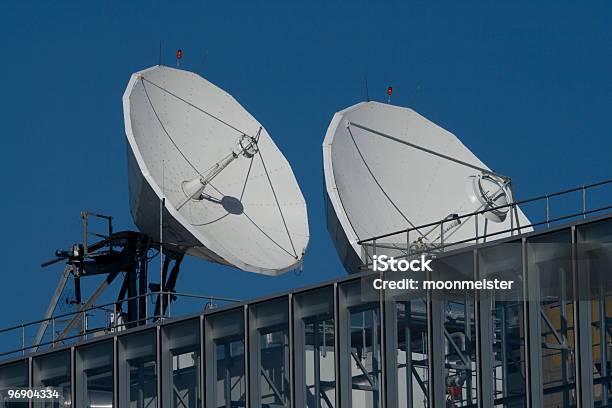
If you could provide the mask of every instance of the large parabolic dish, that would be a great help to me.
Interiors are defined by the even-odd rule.
[[[132,75],[123,97],[125,129],[128,142],[128,166],[131,212],[135,223],[142,232],[155,239],[160,238],[160,201],[164,198],[162,243],[170,249],[253,272],[275,275],[300,266],[309,240],[306,204],[290,166],[267,132],[231,95],[194,73],[162,66],[155,66]]]
[[[358,241],[430,223],[458,215],[467,214],[486,208],[488,204],[502,205],[512,200],[511,192],[493,172],[487,173],[476,169],[491,170],[452,134],[410,109],[376,102],[367,102],[357,104],[335,114],[327,131],[323,145],[328,227],[344,265],[350,272],[366,261],[367,253]],[[518,209],[512,218],[502,211],[479,217],[478,222],[481,233],[486,230],[490,234],[509,229],[511,222],[530,225],[522,210]],[[446,224],[445,244],[469,239],[475,235],[475,221],[459,225]],[[412,233],[411,245],[420,238],[420,243],[434,246],[439,243],[441,234],[434,231],[423,237],[429,231],[419,230]],[[377,239],[377,244],[391,248],[407,248],[406,235]],[[500,234],[494,237],[499,238],[508,234]]]

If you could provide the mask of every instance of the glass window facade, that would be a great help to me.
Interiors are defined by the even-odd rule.
[[[162,389],[170,392],[163,392],[164,407],[179,408],[201,408],[200,381],[201,362],[200,326],[199,318],[183,322],[161,327],[162,363],[163,372],[162,381]]]
[[[441,333],[436,333],[431,339],[435,349],[441,352],[434,357],[438,360],[442,356],[444,364],[444,379],[442,380],[445,403],[451,406],[469,406],[477,404],[476,353],[475,313],[475,291],[469,290],[436,290],[433,295],[435,304],[439,305],[436,311],[440,316],[442,322]],[[469,281],[474,280],[474,254],[470,251],[458,254],[439,258],[434,261],[431,274],[432,279],[438,281],[452,281],[456,280]],[[439,397],[441,389],[434,390]],[[439,375],[441,370],[437,370],[435,374]]]
[[[77,348],[75,363],[76,371],[75,382],[77,406],[89,408],[104,407],[113,407],[114,386],[113,373],[113,340],[105,341]]]
[[[141,332],[122,336],[118,338],[118,360],[119,406],[133,408],[152,408],[158,406],[157,377],[158,377],[157,344],[156,330],[149,330]]]
[[[541,370],[542,401],[544,406],[574,406],[576,402],[575,356],[574,307],[575,296],[572,269],[572,238],[571,231],[566,230],[555,233],[527,239],[527,271],[539,291],[539,299],[528,299],[539,311]]]
[[[336,359],[335,346],[335,324],[333,287],[328,287],[295,295],[293,304],[294,322],[294,352],[296,364],[295,379],[295,405],[309,408],[336,407],[336,382],[335,363]]]
[[[382,402],[381,396],[382,384],[381,322],[380,293],[374,290],[372,284],[372,278],[362,280],[355,280],[344,283],[339,286],[339,357],[340,371],[351,374],[341,378],[342,383],[341,405],[349,407],[357,407],[364,406],[374,408],[380,407]]]
[[[7,394],[3,391],[13,388],[27,388],[29,383],[28,360],[23,360],[15,363],[5,365],[0,367],[0,390],[2,390],[0,398],[0,406],[4,408],[25,408],[28,406],[26,402],[17,402],[11,401]]]
[[[577,261],[576,266],[579,274],[589,286],[588,300],[591,305],[591,355],[592,393],[594,406],[609,406],[612,402],[612,225],[612,221],[603,221],[585,225],[577,230]]]
[[[54,408],[67,407],[72,405],[71,388],[71,370],[72,362],[70,349],[65,351],[57,352],[36,357],[33,360],[32,386],[35,388],[50,388],[58,391],[60,397],[58,400],[46,401],[38,401],[33,404],[35,408]]]
[[[243,307],[238,309],[206,316],[204,320],[206,364],[206,398],[208,407],[229,408],[239,406],[245,406],[247,394],[245,355],[245,313]]]
[[[385,332],[383,336],[387,349],[396,351],[387,353],[387,364],[390,372],[386,380],[388,405],[394,407],[429,407],[428,387],[429,379],[428,324],[427,293],[422,290],[386,290],[385,295]],[[384,278],[388,280],[399,280],[407,277],[405,272],[387,272]],[[427,277],[424,273],[410,273],[412,278],[422,280]]]
[[[501,280],[515,282],[512,290],[375,290],[372,283],[383,274],[352,275],[341,280],[273,298],[219,310],[204,310],[200,316],[164,321],[152,327],[121,332],[63,349],[43,352],[0,365],[0,391],[10,387],[51,387],[60,391],[61,401],[29,403],[0,400],[3,407],[124,407],[133,408],[180,407],[233,408],[237,407],[376,408],[521,407],[570,408],[603,407],[612,405],[612,219],[579,222],[553,231],[534,232],[502,242],[483,243],[436,256],[431,273],[409,275],[419,279],[446,280]],[[384,279],[404,278],[385,273]]]
[[[478,305],[482,323],[481,328],[482,355],[491,358],[484,358],[483,371],[492,376],[491,388],[486,390],[483,396],[491,407],[525,407],[526,384],[525,380],[526,364],[525,358],[524,315],[523,293],[524,289],[522,274],[523,274],[521,255],[522,247],[520,241],[485,247],[478,251],[478,274],[480,278],[505,280],[515,282],[515,287],[511,290],[498,290],[480,294]]]
[[[250,368],[250,374],[252,381],[250,389],[251,406],[258,407],[289,407],[291,399],[290,378],[291,367],[289,353],[289,318],[288,299],[284,297],[254,305],[249,310],[249,352],[254,361]]]

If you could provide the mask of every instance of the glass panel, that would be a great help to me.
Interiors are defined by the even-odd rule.
[[[5,398],[6,394],[4,391],[11,388],[28,388],[28,368],[27,361],[21,361],[0,367],[0,390],[2,390],[2,396],[0,396],[0,406],[4,408],[25,408],[28,406],[27,402],[11,402]]]
[[[409,301],[402,301],[395,304],[397,316],[397,383],[399,406],[404,407],[409,406],[408,401],[415,407],[428,407],[427,395],[428,371],[427,332],[427,314],[426,303],[422,298]]]
[[[251,370],[253,383],[251,388],[253,396],[253,406],[264,407],[288,407],[290,403],[289,372],[288,308],[287,298],[275,300],[255,305],[250,308],[251,314],[251,350]]]
[[[442,340],[444,357],[446,394],[445,398],[447,405],[457,407],[474,406],[477,402],[476,350],[475,315],[475,304],[474,300],[475,290],[434,290],[434,296],[442,300],[443,324]],[[474,255],[472,251],[435,259],[433,265],[432,279],[436,281],[474,281]]]
[[[384,341],[389,349],[396,349],[395,353],[388,353],[391,357],[388,363],[390,367],[395,366],[395,378],[390,374],[387,383],[389,398],[396,397],[397,407],[428,407],[428,385],[429,379],[427,317],[426,291],[414,289],[407,290],[403,289],[392,290],[388,289],[385,292],[387,321],[386,332]],[[407,277],[419,282],[418,287],[422,288],[422,281],[427,278],[424,272],[412,272],[408,275],[404,272],[385,272],[385,279],[398,282]]]
[[[608,406],[612,401],[612,253],[612,221],[604,221],[578,227],[578,273],[581,278],[586,277],[590,278],[592,311],[592,332],[593,394],[596,406]]]
[[[287,406],[289,397],[288,378],[288,369],[289,365],[288,356],[288,332],[286,327],[280,329],[261,332],[260,337],[260,356],[261,370],[259,379],[260,387],[260,402],[262,407],[273,405]]]
[[[77,406],[90,408],[101,407],[113,407],[113,341],[106,341],[100,343],[79,347],[76,352],[76,394]]]
[[[294,335],[296,371],[296,400],[301,401],[298,405],[310,408],[335,408],[335,350],[334,346],[335,338],[333,310],[333,287],[329,287],[294,295]]]
[[[515,285],[512,290],[504,290],[490,291],[490,304],[482,300],[481,308],[488,307],[492,322],[490,333],[482,333],[483,347],[487,347],[486,351],[494,353],[492,379],[493,396],[495,407],[522,407],[526,405],[525,396],[526,389],[525,374],[526,370],[525,353],[523,288],[522,281],[522,248],[520,242],[500,244],[478,250],[479,268],[480,278],[491,280],[495,279],[513,281]],[[492,348],[487,345],[492,343]]]
[[[162,367],[164,367],[163,382],[163,393],[165,401],[164,406],[175,408],[196,408],[201,407],[199,387],[200,369],[200,330],[199,319],[162,327],[162,342],[163,354]]]
[[[205,317],[206,360],[207,406],[218,408],[244,407],[246,400],[246,391],[244,349],[244,314],[242,309],[211,315]]]
[[[125,336],[119,338],[119,405],[123,407],[136,408],[152,408],[157,406],[157,390],[156,333],[152,330],[144,332]]]
[[[70,350],[59,352],[34,358],[33,363],[33,388],[42,388],[49,387],[57,390],[61,397],[59,401],[34,402],[33,406],[39,408],[57,408],[71,405],[71,390],[70,377],[71,373],[70,369],[71,363]]]
[[[348,333],[340,337],[342,347],[348,347],[345,351],[341,351],[341,372],[351,372],[349,383],[344,385],[350,390],[350,395],[344,395],[345,400],[351,401],[351,407],[361,407],[376,408],[381,406],[381,395],[380,391],[381,377],[381,345],[379,292],[374,290],[370,280],[358,280],[341,284],[340,291],[341,331],[348,327]]]
[[[245,398],[244,369],[244,339],[233,340],[227,339],[226,340],[217,342],[215,346],[215,354],[217,366],[217,404],[218,407],[230,407],[244,404]]]
[[[350,314],[350,322],[351,326],[350,337],[352,384],[352,405],[355,407],[365,400],[365,406],[372,407],[378,406],[381,364],[380,345],[380,314],[378,308],[367,308],[365,309],[353,309]]]
[[[571,233],[568,229],[560,232],[533,238],[527,241],[528,261],[528,274],[537,276],[539,285],[541,325],[542,378],[544,406],[549,407],[569,407],[576,404],[574,348],[573,289],[571,270]]]

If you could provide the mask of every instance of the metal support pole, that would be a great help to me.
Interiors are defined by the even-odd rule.
[[[249,305],[245,304],[243,308],[244,330],[244,351],[243,355],[245,371],[244,373],[245,383],[245,402],[246,408],[251,408],[252,389],[256,392],[252,383],[252,381],[256,383],[257,375],[251,381],[251,374],[252,364],[256,364],[258,359],[253,357],[258,351],[258,349],[254,355],[252,352],[251,342],[250,323],[249,315],[250,315]]]
[[[372,370],[374,385],[374,393],[373,397],[374,401],[374,408],[382,407],[382,392],[383,388],[382,379],[382,374],[379,368],[379,363],[382,368],[384,361],[380,362],[379,360],[383,353],[382,347],[379,335],[379,332],[376,327],[377,326],[382,329],[383,324],[382,311],[379,306],[378,309],[370,310],[366,312],[362,312],[363,320],[364,339],[366,338],[365,327],[366,321],[366,317],[365,313],[372,313]],[[364,342],[364,350],[367,343]]]
[[[137,294],[137,287],[136,264],[129,266],[127,270],[125,279],[127,279],[128,289],[127,294],[128,292],[128,329],[137,326],[138,315],[137,311],[138,305]]]
[[[147,289],[148,277],[146,252],[144,258],[140,261],[139,270],[139,274],[138,291],[139,295],[138,304],[138,325],[145,325],[147,322],[148,313],[147,308]],[[148,244],[147,247],[148,250]]]
[[[156,365],[155,370],[157,375],[155,375],[156,379],[157,394],[156,403],[156,407],[163,407],[164,397],[164,389],[162,381],[162,345],[161,326],[156,326]],[[144,367],[141,366],[139,372],[144,372]],[[138,382],[143,385],[144,378]],[[138,387],[142,389],[145,387]],[[167,390],[169,392],[173,391]],[[144,401],[144,394],[143,399]]]
[[[205,406],[206,397],[205,368],[205,354],[206,356],[205,337],[209,334],[205,331],[204,316],[200,315],[198,323],[198,328],[200,336],[200,340],[198,362],[198,372],[199,394],[198,396],[199,402],[197,405],[199,408]]]
[[[69,376],[71,385],[70,390],[70,395],[71,401],[76,401],[76,385],[75,387],[76,381],[76,350],[74,346],[69,349],[70,357],[70,372]]]
[[[412,377],[413,379],[412,369],[413,371],[411,341],[412,337],[411,328],[411,302],[405,302],[404,332],[405,342],[405,355],[406,367],[405,372],[406,380],[406,408],[413,408],[413,398],[414,400],[413,384]]]
[[[478,218],[478,214],[475,214],[474,218],[475,222],[475,232],[476,244],[478,244],[479,240],[479,231]]]
[[[536,269],[529,274],[527,247],[526,239],[522,238],[522,271],[524,286],[524,318],[525,336],[526,384],[527,408],[540,408],[544,406],[543,401],[541,337],[540,294],[539,281],[540,277]]]
[[[493,407],[494,403],[495,385],[493,376],[495,372],[493,347],[494,339],[494,331],[492,311],[493,296],[490,291],[475,291],[476,300],[475,304],[476,344],[477,375],[478,387],[478,408],[484,408]],[[486,276],[480,272],[478,257],[478,253],[474,249],[474,279],[477,281]]]
[[[606,338],[606,319],[607,321],[605,302],[605,289],[603,284],[601,283],[598,302],[599,308],[599,326],[600,358],[600,377],[606,379],[602,382],[601,387],[602,405],[604,406],[608,405],[608,401],[609,379],[607,379],[608,373],[608,369],[607,365],[608,361],[608,350]]]
[[[521,232],[521,226],[519,217],[518,212],[518,206],[515,204],[513,204],[511,208],[513,209],[514,214],[516,221],[517,228],[517,232],[520,236]]]
[[[83,252],[84,256],[87,256],[89,251],[88,248],[88,212],[86,211],[82,211],[81,214],[82,223],[83,227]]]
[[[164,270],[163,247],[163,210],[165,206],[165,198],[160,199],[160,214],[159,237],[159,247],[160,269],[160,281],[159,290],[160,294],[159,298],[160,304],[160,313],[159,320],[163,322],[164,306],[164,290],[163,288],[165,283],[164,280]]]
[[[372,243],[373,247],[372,251],[373,249],[373,256],[376,256],[377,255],[377,251],[376,240],[373,240]]]
[[[322,330],[324,335],[324,326],[320,329],[321,322],[317,320],[313,323],[314,351],[314,384],[315,408],[321,408],[321,386],[320,388],[321,364],[320,360],[321,346],[319,336],[319,331]]]
[[[407,254],[407,260],[410,260],[411,255],[410,242],[410,232],[408,229],[406,232]]]
[[[563,268],[560,269],[560,294],[559,298],[560,318],[560,329],[562,341],[562,345],[568,345],[567,338],[568,326],[566,298],[567,286],[566,288],[567,271]],[[570,355],[568,352],[568,347],[563,347],[561,350],[561,365],[563,386],[569,384],[569,368],[567,362]],[[570,402],[569,401],[570,396],[569,394],[569,390],[566,386],[563,391],[563,396],[564,406],[569,406]]]
[[[343,396],[347,394],[343,390],[345,385],[341,378],[342,372],[341,368],[342,361],[339,355],[345,350],[341,350],[341,341],[340,336],[342,328],[339,295],[339,289],[337,281],[333,286],[333,292],[334,300],[333,304],[334,322],[334,374],[336,391],[335,389],[335,406],[338,407],[342,406]]]
[[[389,348],[390,344],[385,340],[389,335],[393,336],[397,329],[396,324],[392,327],[387,328],[387,324],[390,323],[389,319],[387,315],[389,311],[386,306],[385,298],[386,294],[384,290],[379,290],[379,315],[380,335],[377,340],[380,348],[380,365],[381,371],[378,375],[377,385],[379,392],[379,406],[383,407],[387,407],[387,401],[392,398],[387,394],[389,393],[388,382],[390,377],[396,375],[391,370],[395,371],[396,364],[389,360],[392,355],[396,357],[396,350]],[[384,280],[384,273],[380,272],[379,276]],[[377,332],[374,325],[374,333]],[[372,368],[376,369],[376,365]]]
[[[294,301],[293,294],[289,293],[287,297],[288,329],[287,337],[288,337],[287,351],[285,355],[288,359],[288,365],[289,375],[285,377],[289,380],[288,388],[289,398],[287,398],[287,391],[282,392],[287,405],[291,406],[293,396],[295,392],[294,387],[295,356],[294,343],[294,327],[293,323],[294,319],[294,309],[293,305]],[[320,401],[321,396],[319,392],[316,395],[316,400]],[[319,376],[321,372],[315,371],[315,377]],[[320,357],[317,351],[317,359]]]
[[[431,408],[446,408],[445,362],[446,358],[444,350],[444,336],[443,332],[444,326],[443,300],[437,298],[430,289],[427,294],[427,311],[428,317],[427,321],[428,337],[428,364],[430,369],[428,397]]]
[[[501,320],[500,324],[501,328],[501,343],[502,365],[502,398],[507,397],[509,393],[508,386],[509,385],[508,378],[508,361],[509,357],[508,353],[507,330],[507,322],[506,305],[502,304],[502,306],[497,309],[501,316]],[[493,385],[496,387],[496,384]]]
[[[582,211],[583,219],[586,219],[586,189],[584,185],[582,188]]]
[[[112,396],[113,406],[115,407],[119,406],[119,373],[118,350],[118,340],[117,336],[113,336],[112,340],[113,344],[113,351],[112,374],[112,379],[113,391]]]
[[[546,199],[546,222],[547,228],[550,227],[550,210],[549,201],[549,197],[547,194]]]
[[[476,313],[475,307],[477,306],[470,301],[468,292],[465,292],[464,301],[464,333],[465,339],[463,352],[469,360],[469,373],[466,373],[466,381],[465,385],[466,395],[466,399],[468,403],[472,403],[472,398],[473,384],[472,384],[474,372],[473,371],[471,355],[472,349],[472,333],[471,328],[472,324],[471,319],[471,312]]]
[[[573,283],[574,309],[574,327],[575,337],[576,383],[577,407],[580,408],[594,407],[593,388],[593,375],[591,310],[592,306],[590,292],[590,275],[588,270],[584,273],[580,273],[577,260],[578,254],[577,246],[576,225],[571,227],[572,235],[571,258]]]

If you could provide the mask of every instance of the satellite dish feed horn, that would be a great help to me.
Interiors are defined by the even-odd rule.
[[[497,208],[505,206],[513,202],[513,197],[511,189],[511,182],[508,180],[504,180],[491,174],[484,174],[472,176],[468,181],[466,188],[469,199],[474,203],[480,203],[483,210],[496,209],[483,213],[486,218],[494,222],[504,222],[511,207]]]
[[[190,200],[200,201],[207,197],[203,195],[204,188],[228,166],[236,159],[242,156],[246,158],[252,158],[258,152],[257,141],[261,128],[257,137],[242,135],[238,140],[235,148],[223,161],[216,163],[210,171],[204,176],[199,176],[191,180],[182,182],[182,187],[186,197],[185,201],[177,206],[178,211]]]

